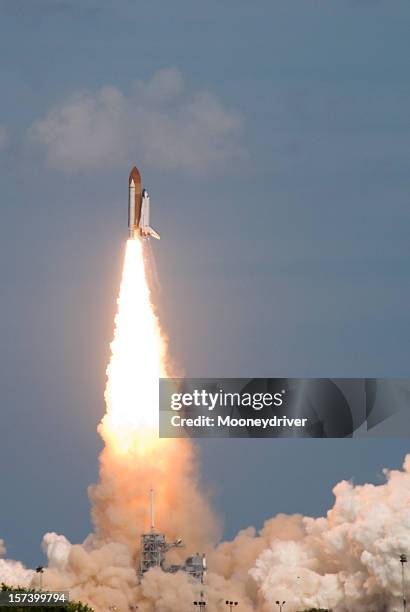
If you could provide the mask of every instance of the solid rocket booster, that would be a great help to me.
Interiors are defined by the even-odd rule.
[[[160,240],[159,234],[149,225],[150,199],[147,189],[142,189],[141,182],[141,177],[138,169],[134,166],[129,176],[129,191],[128,214],[128,225],[130,238],[135,239],[139,237],[153,237]]]

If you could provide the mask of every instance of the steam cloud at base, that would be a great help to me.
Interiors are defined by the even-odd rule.
[[[286,610],[293,612],[313,607],[331,608],[338,611],[393,610],[401,603],[401,571],[399,555],[410,550],[410,455],[406,458],[402,471],[387,471],[385,484],[356,486],[343,481],[334,487],[335,503],[325,518],[279,515],[267,521],[259,534],[251,527],[240,532],[233,541],[216,544],[220,535],[220,525],[199,485],[197,459],[192,442],[181,439],[164,440],[157,437],[158,376],[167,372],[165,344],[151,302],[144,264],[142,243],[128,240],[105,393],[106,413],[98,429],[106,445],[100,455],[100,479],[89,491],[94,532],[81,544],[73,545],[62,535],[47,532],[42,543],[49,564],[43,575],[43,589],[70,591],[70,597],[88,603],[98,612],[115,605],[119,612],[136,605],[141,612],[179,612],[190,609],[203,588],[209,612],[226,610],[225,599],[238,600],[242,612],[271,612],[277,600],[286,601]],[[170,574],[155,568],[146,573],[140,585],[137,576],[140,536],[149,529],[148,495],[152,486],[156,492],[156,524],[169,540],[182,538],[187,548],[169,553],[169,562],[181,562],[189,553],[207,552],[209,569],[205,585],[195,582],[184,573]],[[0,558],[0,580],[12,585],[38,587],[38,576],[18,562]],[[5,546],[0,539],[0,557],[5,555]]]
[[[326,517],[316,518],[279,515],[267,521],[259,534],[251,527],[240,532],[233,541],[222,543],[214,547],[207,546],[210,570],[204,587],[208,610],[224,610],[226,596],[238,600],[242,610],[269,611],[276,599],[285,600],[287,609],[293,611],[316,607],[329,608],[340,611],[393,610],[401,605],[401,571],[399,555],[410,548],[410,454],[401,470],[386,472],[386,484],[356,486],[344,481],[334,487],[335,504]],[[109,538],[108,532],[102,537],[97,533],[91,536],[81,545],[71,545],[63,536],[52,533],[44,535],[43,547],[50,562],[43,578],[47,589],[69,589],[72,598],[78,598],[101,610],[113,604],[124,610],[131,604],[147,612],[160,610],[173,612],[190,607],[190,603],[198,597],[200,588],[183,573],[172,575],[153,568],[145,577],[141,585],[137,584],[135,553],[138,547],[138,534],[145,529],[137,520],[129,529],[136,529],[135,536],[131,531],[117,532],[117,540]],[[32,571],[25,569],[20,563],[1,559],[0,564],[0,579],[10,584],[37,584]],[[201,514],[190,515],[189,506],[185,506],[185,520],[200,523]],[[172,530],[176,527],[169,523],[163,531]],[[210,542],[215,533],[210,524]],[[197,543],[206,536],[205,529]]]

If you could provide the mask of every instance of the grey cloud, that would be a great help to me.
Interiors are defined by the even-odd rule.
[[[113,166],[128,160],[132,155],[162,169],[190,171],[194,173],[204,173],[221,165],[226,166],[245,158],[245,151],[240,141],[243,120],[237,112],[225,108],[215,95],[207,91],[189,91],[180,72],[174,68],[156,72],[147,82],[137,81],[131,93],[127,95],[115,87],[105,87],[95,92],[79,92],[50,110],[46,116],[32,124],[27,135],[29,143],[44,149],[47,161],[51,166],[71,171],[97,167],[101,164]]]
[[[128,139],[127,126],[127,119],[129,112],[127,101],[118,89],[109,87],[104,87],[94,94],[87,92],[77,93],[58,106],[51,109],[45,118],[35,122],[28,130],[28,141],[32,144],[37,144],[44,148],[47,160],[50,166],[71,170],[93,167],[112,162],[123,156],[123,148]]]

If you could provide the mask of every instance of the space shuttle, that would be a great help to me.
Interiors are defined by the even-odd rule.
[[[132,240],[140,237],[146,238],[153,237],[160,240],[160,235],[149,225],[150,203],[149,195],[147,190],[142,188],[141,181],[141,176],[137,168],[134,166],[131,171],[129,177],[129,190],[128,213],[128,219],[129,235]]]

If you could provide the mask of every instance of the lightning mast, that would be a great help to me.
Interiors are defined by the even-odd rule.
[[[151,522],[150,529],[151,533],[153,533],[155,528],[154,525],[154,489],[151,489],[150,492],[150,524]]]

